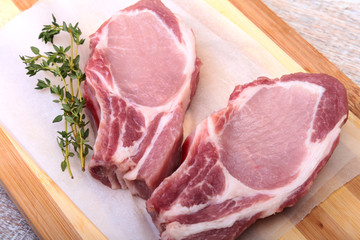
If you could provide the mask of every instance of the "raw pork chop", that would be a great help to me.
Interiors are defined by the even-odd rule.
[[[334,150],[339,140],[340,128],[346,121],[348,108],[345,88],[337,79],[324,74],[313,74],[297,73],[273,80],[264,77],[243,86],[237,86],[231,96],[227,108],[213,114],[197,126],[196,130],[187,138],[184,144],[185,159],[179,169],[161,183],[147,202],[147,208],[160,231],[162,239],[233,239],[239,235],[257,219],[282,211],[284,207],[292,206],[307,192],[315,178]]]
[[[88,105],[98,126],[97,136],[94,148],[94,153],[89,166],[92,176],[113,189],[122,188],[129,188],[132,193],[143,198],[148,198],[152,192],[166,176],[173,172],[179,161],[178,157],[182,138],[184,114],[197,87],[200,61],[196,57],[194,36],[192,30],[187,27],[167,8],[158,0],[142,0],[134,5],[120,11],[103,24],[91,38],[90,48],[92,52],[85,70],[87,78],[85,89]]]

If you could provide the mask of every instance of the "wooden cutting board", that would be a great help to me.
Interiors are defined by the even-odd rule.
[[[106,239],[102,234],[56,185],[0,126],[0,182],[39,237],[46,239]],[[259,0],[246,1],[242,0],[204,0],[218,10],[259,42],[288,69],[293,72],[302,71],[327,73],[339,79],[347,87],[350,110],[349,119],[360,129],[360,88],[278,17]],[[360,175],[336,191],[322,203],[313,209],[308,216],[282,237],[282,239],[360,239],[360,217],[358,213],[360,209]],[[14,15],[32,6],[37,0],[11,0],[15,4],[8,9]]]

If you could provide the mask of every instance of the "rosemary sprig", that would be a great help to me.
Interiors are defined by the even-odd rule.
[[[61,26],[58,24],[54,15],[52,15],[53,20],[50,25],[44,25],[39,37],[43,42],[52,44],[54,51],[41,53],[39,49],[33,46],[30,48],[35,56],[19,56],[26,66],[27,74],[31,77],[42,71],[49,72],[61,82],[53,85],[51,80],[47,78],[41,80],[39,78],[35,89],[44,89],[48,88],[50,92],[59,98],[53,102],[60,104],[63,114],[55,117],[52,123],[64,121],[64,130],[58,132],[57,142],[62,152],[64,158],[60,165],[63,172],[67,168],[72,179],[73,177],[70,166],[69,158],[77,155],[80,159],[82,172],[85,170],[85,158],[91,148],[86,139],[89,135],[89,128],[86,128],[85,115],[83,112],[86,100],[82,97],[80,84],[85,81],[85,75],[81,70],[79,66],[80,57],[78,53],[79,46],[83,44],[85,40],[80,38],[82,33],[77,23],[74,25],[63,22]],[[65,47],[54,45],[54,36],[63,32],[69,34],[70,38],[70,45]]]

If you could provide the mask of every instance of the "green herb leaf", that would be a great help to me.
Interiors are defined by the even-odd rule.
[[[35,54],[39,54],[40,50],[39,52],[39,49],[33,46],[30,47],[32,52]]]
[[[63,117],[62,115],[58,115],[58,116],[54,118],[53,123],[59,122],[62,121]]]
[[[35,89],[43,89],[49,87],[47,83],[46,83],[42,80],[38,79],[38,82]]]
[[[70,124],[73,123],[74,123],[74,122],[73,118],[69,116],[65,116],[65,118]]]
[[[65,160],[61,162],[61,170],[64,171],[65,171],[65,170],[67,166],[67,162]]]
[[[65,104],[62,104],[63,110],[67,112],[70,112],[71,110],[70,106]]]
[[[56,18],[55,18],[54,14],[52,14],[53,22],[56,22]]]

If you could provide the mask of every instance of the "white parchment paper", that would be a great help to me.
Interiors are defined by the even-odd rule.
[[[59,21],[79,22],[87,43],[80,49],[81,65],[84,66],[89,55],[88,36],[97,30],[100,25],[118,10],[136,2],[132,0],[117,1],[113,0],[91,1],[81,0],[44,0],[22,13],[0,30],[0,123],[72,200],[97,227],[110,239],[158,239],[158,234],[145,210],[144,201],[133,197],[125,190],[113,191],[92,178],[87,172],[81,173],[78,161],[71,162],[75,179],[71,180],[66,172],[61,172],[60,167],[62,156],[56,142],[57,131],[62,130],[62,124],[51,124],[53,118],[60,113],[59,106],[52,102],[53,98],[48,91],[39,91],[34,89],[38,76],[29,79],[18,55],[32,55],[29,46],[36,46],[42,49],[48,49],[37,38],[43,24],[50,24],[52,12]],[[235,85],[255,80],[258,76],[278,77],[289,72],[281,64],[253,39],[215,10],[202,1],[163,0],[165,4],[194,30],[197,46],[197,52],[203,63],[200,73],[199,86],[185,120],[184,135],[188,135],[202,119],[225,106]],[[339,145],[331,159],[323,170],[308,194],[294,207],[272,217],[260,221],[246,231],[240,239],[274,239],[278,238],[305,216],[312,208],[322,201],[333,191],[360,173],[359,127],[350,122],[344,127]],[[65,43],[66,39],[57,39],[58,43]],[[95,142],[93,133],[90,142]]]

